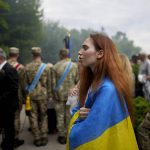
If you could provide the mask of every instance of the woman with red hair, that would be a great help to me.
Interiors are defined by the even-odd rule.
[[[79,101],[79,106],[74,109],[72,118],[69,126],[68,137],[67,149],[70,150],[76,149],[77,150],[138,150],[138,148],[135,137],[131,122],[132,114],[132,105],[131,100],[132,94],[130,89],[130,85],[123,69],[123,65],[117,50],[114,44],[110,38],[105,35],[101,34],[91,34],[83,43],[78,55],[79,60],[82,64],[83,68],[80,78]]]

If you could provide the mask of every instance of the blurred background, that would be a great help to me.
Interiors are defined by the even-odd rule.
[[[7,53],[8,47],[14,46],[20,48],[20,62],[25,64],[31,60],[31,56],[30,51],[31,47],[35,46],[39,46],[43,49],[42,55],[45,62],[57,63],[55,62],[58,61],[58,53],[60,49],[64,47],[64,38],[66,37],[68,30],[71,34],[70,41],[70,46],[72,54],[72,60],[77,61],[77,53],[80,48],[83,41],[91,32],[101,32],[111,37],[116,44],[119,51],[123,52],[128,55],[129,59],[133,55],[138,53],[140,50],[144,50],[150,53],[150,46],[149,42],[150,36],[150,22],[149,18],[150,12],[150,0],[110,0],[50,0],[0,0],[0,47],[4,48]]]

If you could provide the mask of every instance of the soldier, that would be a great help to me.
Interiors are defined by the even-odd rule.
[[[29,117],[30,124],[31,128],[34,138],[34,145],[38,147],[38,146],[42,146],[46,145],[48,141],[48,137],[47,132],[48,132],[47,113],[47,100],[50,99],[51,95],[51,84],[50,80],[51,76],[50,69],[48,66],[45,67],[39,79],[36,84],[35,88],[31,91],[30,90],[29,94],[31,101],[31,111]],[[42,63],[41,56],[41,48],[37,47],[33,47],[32,50],[33,61],[30,63],[25,67],[26,71],[26,81],[28,85],[32,85],[33,82],[32,82],[35,78],[38,71]]]
[[[14,67],[17,71],[19,78],[19,85],[18,92],[19,104],[19,108],[15,113],[15,139],[14,146],[15,148],[24,144],[24,140],[19,139],[20,125],[20,115],[22,108],[23,100],[24,102],[25,88],[24,77],[25,73],[24,66],[17,61],[19,56],[19,49],[15,47],[10,47],[9,50],[9,56],[8,63]]]
[[[53,96],[54,98],[53,99],[49,99],[48,102],[48,107],[47,111],[48,119],[48,132],[49,134],[53,134],[57,132],[57,126],[56,128],[57,123],[56,116],[55,104],[54,97],[55,99],[54,95],[55,93],[54,92],[54,88],[53,89]],[[54,73],[52,71],[51,74],[52,72],[51,76],[53,83],[52,82],[52,87],[56,87],[55,86],[56,84],[56,80],[55,82],[53,75],[54,77]],[[47,66],[51,69],[53,66],[53,64],[49,63],[47,63]]]
[[[57,123],[58,135],[58,139],[57,139],[60,144],[65,144],[66,142],[66,137],[67,127],[69,120],[69,114],[67,114],[66,101],[67,101],[69,89],[70,89],[75,86],[75,85],[78,81],[78,72],[77,65],[70,60],[68,56],[69,55],[69,51],[66,49],[61,49],[59,53],[60,61],[55,64],[53,68],[54,70],[55,75],[57,84],[56,86],[57,100],[56,105]]]
[[[6,55],[4,51],[0,48],[0,129],[1,127],[4,131],[4,136],[3,141],[1,144],[2,149],[5,150],[14,150],[14,121],[15,113],[19,106],[18,101],[19,103],[18,96],[18,76],[17,72],[6,60]]]

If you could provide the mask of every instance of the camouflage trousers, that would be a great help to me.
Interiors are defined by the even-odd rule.
[[[56,110],[57,122],[58,136],[61,136],[66,137],[67,133],[67,129],[70,119],[70,114],[69,107],[67,106],[65,101],[63,101],[59,102],[61,101],[57,102],[55,108]]]
[[[20,128],[20,115],[21,111],[19,110],[18,109],[15,113],[15,121],[14,119],[15,127],[15,138],[19,138]]]
[[[148,113],[147,113],[145,118],[140,125],[138,131],[137,140],[138,138],[139,149],[142,150],[150,150],[150,109]]]
[[[15,138],[19,138],[20,128],[21,127],[20,114],[22,109],[22,105],[23,105],[21,100],[19,100],[19,108],[15,113],[15,118],[14,122],[15,126]]]
[[[30,126],[34,137],[34,141],[35,140],[43,138],[47,138],[48,130],[47,114],[47,101],[45,100],[31,100],[31,113],[29,117]]]

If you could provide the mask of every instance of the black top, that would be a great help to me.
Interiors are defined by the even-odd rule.
[[[18,76],[17,72],[10,64],[6,63],[0,71],[0,110],[2,114],[2,111],[6,112],[8,110],[12,111],[16,111],[17,110],[19,105],[18,94]]]

